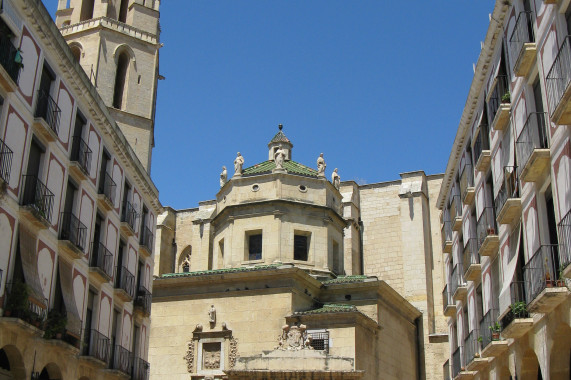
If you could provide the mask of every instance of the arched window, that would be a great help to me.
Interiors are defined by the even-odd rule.
[[[81,6],[80,21],[83,21],[88,20],[93,18],[94,8],[94,0],[83,0]]]
[[[129,64],[129,56],[124,52],[120,52],[117,62],[117,67],[115,81],[113,101],[113,107],[119,109],[124,109],[124,95]]]
[[[180,256],[179,255],[178,268],[178,272],[186,273],[190,272],[191,266],[191,254],[192,250],[191,246],[187,246],[182,252]]]
[[[74,58],[77,63],[81,62],[80,61],[81,56],[81,52],[80,48],[76,45],[72,45],[74,46],[71,46],[71,51]]]

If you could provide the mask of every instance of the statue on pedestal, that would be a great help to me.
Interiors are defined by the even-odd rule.
[[[326,176],[324,174],[326,168],[326,164],[324,159],[323,157],[323,153],[321,153],[317,160],[317,165],[318,177],[322,177]]]
[[[335,168],[332,174],[331,181],[334,186],[337,190],[339,190],[340,184],[340,177],[338,174],[338,170],[339,169]]]
[[[236,175],[240,176],[242,173],[242,168],[244,163],[244,159],[240,152],[237,152],[237,156],[234,162],[235,174]]]
[[[227,181],[227,170],[225,166],[223,166],[222,169],[223,169],[220,175],[220,187],[223,187]]]

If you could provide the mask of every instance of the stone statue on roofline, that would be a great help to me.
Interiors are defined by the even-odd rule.
[[[225,166],[223,166],[222,169],[222,171],[220,175],[220,187],[223,187],[227,181],[227,170]]]
[[[234,159],[235,176],[241,176],[242,172],[242,168],[244,163],[244,159],[240,152],[237,152],[237,156],[235,160]]]
[[[286,153],[281,144],[278,148],[275,152],[274,155],[274,160],[276,167],[276,169],[283,169],[283,165],[285,158],[285,153]]]
[[[338,173],[338,169],[336,168],[335,168],[332,174],[331,181],[334,186],[337,190],[339,190],[340,184],[340,177]]]
[[[325,177],[325,175],[324,173],[326,168],[326,164],[324,159],[323,157],[323,153],[321,153],[317,160],[317,169],[318,173],[317,176],[320,177]]]

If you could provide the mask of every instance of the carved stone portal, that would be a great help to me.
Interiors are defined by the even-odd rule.
[[[275,349],[284,350],[291,350],[314,349],[311,345],[311,337],[309,337],[306,330],[306,326],[302,324],[303,325],[298,326],[294,326],[284,325],[282,328],[282,334],[278,338],[278,345]]]

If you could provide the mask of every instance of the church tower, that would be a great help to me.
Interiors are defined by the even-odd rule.
[[[56,16],[56,24],[71,48],[74,56],[94,84],[107,107],[146,170],[150,171],[151,154],[154,143],[154,126],[160,45],[159,0],[59,0]]]

